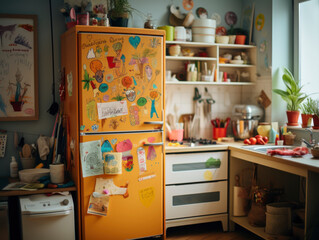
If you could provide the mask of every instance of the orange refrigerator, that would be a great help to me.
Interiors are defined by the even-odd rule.
[[[60,87],[60,92],[63,102],[64,115],[68,123],[68,147],[67,151],[68,167],[70,173],[77,186],[78,226],[78,239],[113,239],[133,239],[149,237],[164,237],[164,135],[163,131],[164,121],[164,73],[165,35],[164,31],[128,28],[81,26],[76,26],[62,35],[61,40],[61,61],[63,76]]]

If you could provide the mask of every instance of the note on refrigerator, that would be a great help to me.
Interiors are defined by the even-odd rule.
[[[101,119],[110,118],[119,116],[126,115],[128,114],[127,101],[114,101],[116,102],[97,103],[98,114],[98,118]]]
[[[80,153],[83,177],[93,176],[98,175],[104,174],[103,163],[101,148],[101,142],[99,141],[91,141],[89,142],[84,142],[80,143]]]
[[[107,174],[122,174],[122,153],[120,152],[114,152],[110,153],[106,153],[104,159],[105,159],[104,166],[104,173]]]

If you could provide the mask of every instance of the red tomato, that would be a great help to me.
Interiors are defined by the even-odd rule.
[[[256,135],[255,138],[258,138],[256,139],[261,138],[263,137],[260,135]]]
[[[249,139],[251,143],[251,145],[255,145],[257,143],[257,139],[254,137],[252,137]]]
[[[261,138],[257,138],[257,144],[264,145],[265,145],[265,143],[263,139]]]
[[[266,137],[263,137],[263,141],[266,143],[268,143],[269,140],[268,137],[264,136]]]
[[[244,140],[244,144],[252,145],[251,144],[251,143],[249,139],[248,138]]]

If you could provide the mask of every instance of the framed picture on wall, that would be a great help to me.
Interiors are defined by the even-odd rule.
[[[0,121],[14,121],[37,120],[39,116],[38,103],[38,88],[37,37],[37,15],[16,15],[0,14]]]

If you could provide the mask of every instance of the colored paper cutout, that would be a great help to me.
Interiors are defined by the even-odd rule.
[[[105,155],[104,169],[104,173],[107,174],[122,174],[122,153],[109,153]]]
[[[117,139],[112,139],[111,142],[114,146],[115,145],[117,141]]]
[[[113,151],[113,149],[109,141],[110,140],[105,140],[102,145],[101,150],[102,153],[109,152]]]
[[[144,206],[149,207],[151,205],[155,198],[155,191],[154,187],[149,187],[147,188],[141,189],[139,192],[139,196],[140,200]]]
[[[110,99],[109,95],[105,94],[103,97],[103,101],[107,102],[108,100],[109,102],[109,97]]]
[[[264,26],[265,18],[263,14],[258,14],[255,21],[255,25],[257,30],[260,31],[262,30]]]
[[[93,124],[91,128],[93,131],[97,131],[99,127],[99,125],[95,124],[94,125]]]
[[[108,86],[106,83],[102,83],[101,85],[100,83],[99,90],[99,91],[103,93],[107,91],[109,87]]]
[[[96,121],[97,115],[96,107],[96,103],[95,100],[92,100],[90,101],[86,104],[87,116],[89,119],[89,120],[94,121]]]
[[[104,194],[103,193],[105,189],[108,190],[109,194],[108,194],[109,196],[116,195],[123,195],[124,198],[128,197],[128,185],[126,182],[126,186],[122,187],[119,187],[115,185],[112,178],[105,179],[103,178],[96,178],[95,192],[102,194]]]
[[[125,155],[127,156],[122,156],[122,162],[124,169],[128,172],[132,171],[134,166],[133,161],[133,156],[131,155]]]
[[[207,170],[204,172],[204,179],[207,180],[213,180],[213,173],[211,171]]]
[[[93,176],[102,174],[104,173],[103,168],[103,163],[101,151],[101,146],[100,141],[91,141],[89,142],[84,142],[80,143],[80,155],[81,159],[82,173],[83,177]]]
[[[147,156],[147,160],[152,160],[156,159],[157,156],[154,146],[149,146],[148,149]]]
[[[128,114],[127,103],[126,101],[115,101],[117,102],[98,103],[97,102],[98,117],[99,119],[103,119],[108,118],[115,117]]]
[[[147,103],[147,99],[143,97],[140,97],[137,101],[137,105],[139,106],[143,106]]]
[[[107,214],[109,203],[109,198],[111,198],[107,195],[96,197],[91,194],[90,197],[89,202],[89,206],[87,212],[89,214],[104,216],[107,216]]]
[[[81,125],[80,128],[81,132],[82,131],[85,129],[85,125]]]
[[[143,147],[139,147],[137,150],[137,156],[139,165],[139,169],[140,173],[145,172],[147,170],[146,159],[145,155],[145,151]]]
[[[147,139],[149,143],[153,143],[155,141],[155,137],[148,137]]]
[[[105,77],[106,82],[110,83],[113,82],[114,78],[112,74],[107,74]]]
[[[119,152],[123,152],[130,151],[133,147],[133,145],[130,139],[126,139],[126,140],[119,142],[116,147],[116,151]]]
[[[133,126],[139,125],[140,124],[139,117],[139,108],[135,105],[131,105],[133,106],[130,106],[129,110],[129,114],[130,124]]]
[[[129,37],[129,42],[136,50],[141,40],[139,36],[135,36],[133,37]]]
[[[95,58],[95,54],[93,48],[89,49],[87,56],[87,59],[94,59]]]

